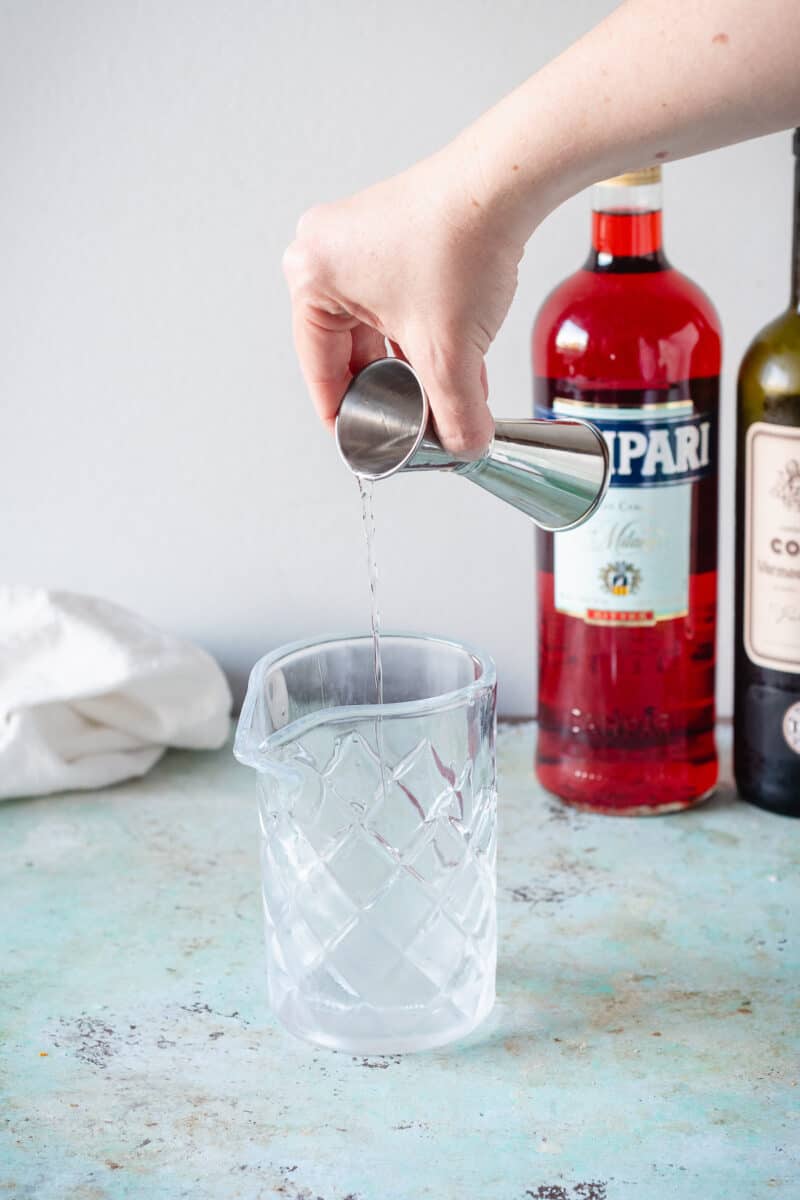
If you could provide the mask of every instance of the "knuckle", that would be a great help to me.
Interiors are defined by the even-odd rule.
[[[284,274],[291,287],[295,290],[308,286],[319,273],[319,265],[318,256],[312,247],[296,239],[285,250],[282,259],[282,266]]]
[[[328,227],[326,214],[330,206],[317,205],[304,212],[297,223],[296,236],[284,253],[282,260],[283,271],[293,291],[307,290],[320,282],[325,272],[327,245],[326,231]]]
[[[329,206],[324,204],[318,204],[309,208],[302,214],[298,220],[296,228],[296,238],[308,238],[314,236],[323,222]]]
[[[296,242],[292,242],[286,248],[283,253],[281,263],[284,274],[290,281],[295,272],[297,266],[298,248]]]
[[[461,369],[462,361],[458,346],[454,340],[446,339],[441,339],[436,341],[431,341],[425,355],[425,365],[429,374],[439,383],[452,384],[458,377]]]

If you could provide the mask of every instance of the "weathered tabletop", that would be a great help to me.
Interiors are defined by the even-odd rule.
[[[228,749],[216,754],[171,753],[146,779],[102,792],[9,803],[0,807],[2,1098],[0,1145],[0,1196],[41,1200],[276,1198],[288,1200],[414,1200],[418,1197],[565,1200],[732,1200],[800,1195],[800,1067],[797,1054],[800,825],[737,803],[729,786],[700,810],[659,819],[620,820],[572,813],[536,789],[530,769],[533,727],[504,728],[499,741],[501,825],[499,891],[501,941],[497,1007],[483,1027],[458,1047],[401,1058],[362,1058],[316,1050],[285,1035],[266,1010],[263,988],[255,807],[251,774],[234,763]]]

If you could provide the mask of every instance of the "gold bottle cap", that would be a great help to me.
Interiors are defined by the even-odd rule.
[[[632,170],[611,178],[598,181],[603,186],[620,186],[629,187],[649,185],[661,182],[662,176],[662,167],[657,165],[650,167]]]

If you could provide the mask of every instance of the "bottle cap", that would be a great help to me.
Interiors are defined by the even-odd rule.
[[[598,182],[603,186],[624,186],[631,187],[655,184],[660,182],[662,178],[662,170],[659,165],[633,170]]]

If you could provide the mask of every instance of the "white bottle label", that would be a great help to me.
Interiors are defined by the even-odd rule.
[[[800,673],[800,428],[756,421],[747,431],[745,464],[744,643],[747,656],[757,665],[784,672]]]
[[[609,447],[612,469],[610,492],[596,514],[584,525],[554,538],[555,609],[593,624],[643,626],[688,615],[693,495],[696,481],[711,471],[711,422],[708,414],[697,414],[691,400],[640,408],[595,406],[556,397],[552,414],[583,418],[598,425]]]
[[[791,750],[800,755],[800,702],[796,702],[789,707],[785,712],[782,724],[782,729],[785,741]]]

